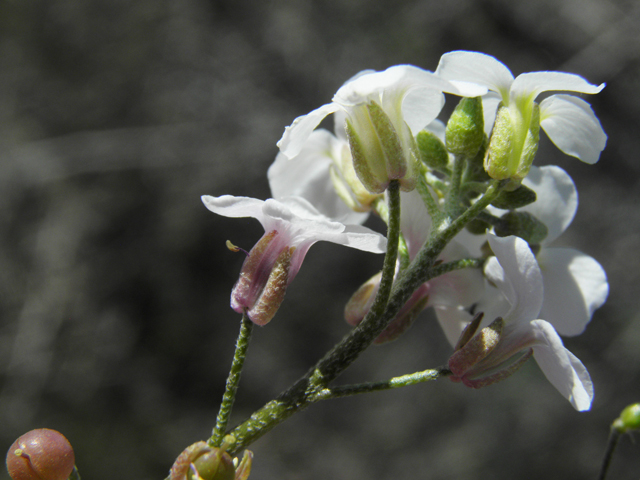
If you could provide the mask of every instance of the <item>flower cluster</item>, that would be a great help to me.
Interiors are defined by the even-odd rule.
[[[534,357],[546,377],[579,411],[590,408],[594,390],[585,366],[563,346],[560,336],[579,335],[608,296],[608,284],[603,268],[592,258],[574,249],[551,246],[570,224],[578,206],[577,190],[568,174],[557,166],[533,167],[541,127],[560,150],[589,164],[597,162],[607,137],[588,103],[575,95],[555,94],[536,102],[542,92],[598,93],[604,86],[593,86],[579,76],[557,72],[533,72],[515,76],[497,59],[481,53],[456,51],[443,55],[434,73],[409,65],[395,66],[381,72],[363,71],[346,82],[329,103],[294,120],[278,143],[280,152],[267,172],[273,198],[265,201],[246,197],[202,196],[207,209],[224,216],[257,218],[266,232],[248,254],[231,296],[231,308],[263,326],[273,319],[311,244],[324,240],[374,253],[386,253],[387,238],[362,225],[373,212],[391,225],[389,217],[397,214],[401,233],[393,283],[412,278],[416,286],[375,337],[378,344],[403,334],[423,309],[433,307],[446,336],[455,350],[448,362],[451,379],[477,389],[509,376],[529,358]],[[368,315],[380,287],[381,275],[376,275],[356,291],[344,310],[347,323],[356,326]],[[448,93],[461,99],[447,123],[437,119]],[[387,202],[392,186],[400,189],[400,211],[391,212]],[[331,113],[335,119],[334,132],[316,127]]]

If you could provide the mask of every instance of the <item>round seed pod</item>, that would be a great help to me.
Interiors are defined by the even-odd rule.
[[[7,470],[13,480],[66,480],[74,469],[75,457],[72,447],[66,438],[60,433],[54,430],[44,428],[29,431],[17,439],[9,449],[6,459]]]

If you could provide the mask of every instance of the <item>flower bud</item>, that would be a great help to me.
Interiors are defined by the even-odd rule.
[[[9,449],[6,459],[7,470],[13,480],[67,480],[72,472],[75,464],[75,458],[73,450],[67,439],[60,432],[44,428],[30,431],[18,438]]]
[[[499,106],[484,164],[485,169],[491,178],[500,180],[505,179],[512,179],[512,189],[517,188],[528,173],[537,151],[539,140],[540,119],[539,106],[532,102],[532,107],[523,111],[515,107]]]
[[[520,185],[517,189],[510,191],[503,190],[491,203],[494,207],[505,210],[514,210],[530,204],[536,201],[537,196],[535,191],[524,185]]]
[[[625,433],[631,430],[640,430],[640,403],[637,403],[626,406],[623,410],[619,418],[614,421],[612,426],[621,433]]]
[[[480,97],[473,98],[462,98],[455,109],[446,125],[445,135],[445,139],[447,150],[451,153],[469,158],[475,156],[483,143],[484,135],[484,120],[482,104]]]
[[[417,147],[408,126],[404,122],[398,127],[404,130],[398,133],[389,117],[378,103],[371,101],[365,105],[354,108],[346,122],[346,131],[351,149],[355,171],[363,185],[372,193],[384,193],[391,180],[399,180],[402,191],[410,191],[414,189],[417,182],[418,167],[417,160]]]
[[[548,228],[539,220],[534,216],[527,212],[510,211],[502,216],[498,225],[494,225],[494,230],[497,236],[504,237],[511,235],[517,236],[525,240],[531,245],[538,245],[545,239],[548,233]]]
[[[238,478],[246,479],[249,473],[252,454],[245,452],[245,456],[241,464],[243,470],[238,469],[243,477],[236,477],[236,467],[232,458],[223,448],[210,447],[206,442],[200,441],[188,447],[179,455],[171,468],[170,473],[169,480],[234,480]]]
[[[424,165],[435,170],[442,170],[448,165],[449,159],[449,155],[442,141],[433,133],[423,129],[417,136],[416,141],[421,160]]]

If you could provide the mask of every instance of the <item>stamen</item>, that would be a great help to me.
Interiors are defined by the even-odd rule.
[[[226,245],[229,250],[236,253],[240,251],[244,252],[248,257],[250,253],[240,247],[237,246],[233,244],[230,240],[226,240]]]

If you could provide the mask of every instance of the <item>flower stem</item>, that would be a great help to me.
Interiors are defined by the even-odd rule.
[[[394,377],[386,381],[376,382],[369,382],[351,385],[347,385],[324,389],[317,394],[314,401],[345,397],[359,394],[392,389],[414,385],[428,381],[432,381],[444,376],[448,376],[451,372],[444,367],[440,367],[410,374]]]
[[[240,330],[237,340],[234,356],[217,418],[216,424],[213,430],[212,436],[209,440],[210,446],[219,447],[222,445],[228,422],[234,402],[243,366],[253,327],[253,323],[245,313],[242,318]]]
[[[605,480],[615,449],[621,436],[621,432],[616,428],[612,426],[609,438],[608,443],[602,463],[601,469],[597,480]]]
[[[389,198],[388,244],[379,291],[370,310],[361,323],[348,334],[312,368],[291,387],[257,411],[248,419],[231,432],[237,442],[229,450],[229,454],[234,454],[260,437],[295,413],[302,410],[316,401],[321,400],[326,386],[352,363],[390,323],[418,286],[433,277],[435,261],[446,245],[467,223],[478,215],[497,195],[506,182],[500,181],[493,181],[485,194],[455,219],[438,230],[428,241],[408,268],[398,273],[397,280],[393,282],[399,235],[400,201],[397,183],[393,181],[388,192]],[[387,382],[375,383],[372,390],[390,388]],[[432,379],[425,373],[425,380]]]

